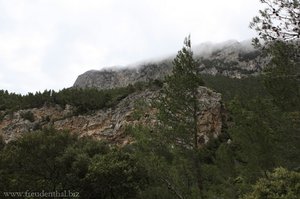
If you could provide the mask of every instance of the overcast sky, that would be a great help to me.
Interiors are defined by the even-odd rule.
[[[249,22],[257,14],[260,7],[259,0],[142,0],[0,0],[0,88],[11,92],[24,93],[53,89],[57,90],[72,86],[78,75],[90,69],[99,69],[110,66],[126,65],[137,62],[175,53],[182,47],[184,37],[191,33],[193,45],[208,41],[219,42],[234,39],[241,41],[252,38],[256,33],[248,28]]]

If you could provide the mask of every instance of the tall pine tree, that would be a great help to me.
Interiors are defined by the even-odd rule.
[[[191,41],[189,35],[184,42],[184,46],[181,51],[179,51],[173,62],[174,67],[171,75],[167,77],[165,83],[160,101],[161,102],[159,107],[160,113],[159,118],[165,128],[165,133],[168,133],[168,138],[172,144],[185,148],[197,150],[199,148],[198,144],[199,134],[198,124],[199,120],[198,118],[201,108],[201,104],[198,99],[199,97],[199,87],[204,84],[199,74],[198,66],[199,66],[198,62],[193,57],[193,53],[191,49]]]
[[[159,120],[160,118],[163,139],[166,140],[166,145],[175,153],[178,160],[184,165],[192,166],[193,176],[191,179],[187,180],[187,186],[190,189],[195,186],[197,191],[193,193],[201,194],[203,187],[199,155],[199,139],[200,135],[199,130],[199,117],[201,110],[201,102],[199,101],[200,93],[200,86],[203,86],[204,84],[200,76],[198,68],[199,64],[193,57],[193,53],[191,47],[190,35],[185,39],[183,48],[178,53],[173,62],[174,67],[171,75],[167,77],[162,92],[159,105]],[[183,176],[188,176],[188,174],[183,174]],[[191,187],[189,184],[193,184]]]

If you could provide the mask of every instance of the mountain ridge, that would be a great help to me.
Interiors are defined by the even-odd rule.
[[[230,40],[228,41],[214,44],[210,43],[205,43],[197,45],[193,48],[195,59],[199,60],[199,69],[200,73],[214,75],[222,75],[234,78],[242,78],[251,75],[255,75],[259,73],[267,62],[267,58],[262,55],[261,51],[254,48],[249,40],[239,42],[235,40]],[[128,67],[112,68],[106,68],[99,70],[90,70],[78,76],[78,77],[72,86],[76,88],[88,88],[109,89],[119,87],[124,87],[137,82],[146,82],[152,80],[162,80],[167,75],[171,74],[172,70],[172,59],[176,56],[168,56],[170,57],[155,61],[142,62],[132,65],[128,65]]]

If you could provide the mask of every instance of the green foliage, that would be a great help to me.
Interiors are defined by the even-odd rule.
[[[268,49],[269,53],[272,57],[271,61],[265,71],[264,82],[268,92],[270,93],[274,100],[274,103],[281,108],[286,111],[300,111],[300,61],[299,56],[300,52],[300,48],[292,44],[280,42],[275,42]]]
[[[197,115],[200,111],[201,105],[197,100],[199,96],[198,89],[204,83],[198,73],[197,62],[193,59],[193,55],[189,38],[186,38],[184,48],[178,54],[174,60],[174,68],[172,74],[166,78],[161,96],[157,102],[157,106],[159,111],[159,126],[150,129],[146,127],[138,126],[128,129],[137,141],[130,147],[134,154],[145,167],[150,177],[150,186],[139,194],[141,198],[200,198],[203,191],[202,167],[200,165],[201,156],[199,152],[197,123],[198,121]]]
[[[29,133],[17,140],[6,144],[0,152],[0,189],[7,191],[39,191],[43,190],[47,192],[69,190],[80,193],[80,197],[85,198],[123,198],[134,197],[147,181],[143,169],[131,155],[116,149],[111,149],[104,143],[85,138],[80,138],[67,132],[61,132],[51,129],[48,130]]]
[[[178,73],[174,72],[177,79],[167,78],[163,92],[164,96],[160,109],[160,120],[166,128],[159,129],[135,128],[131,129],[137,141],[134,147],[135,154],[145,167],[150,175],[150,186],[140,194],[144,197],[155,198],[161,193],[165,198],[226,198],[230,199],[239,197],[250,190],[251,184],[255,183],[258,178],[265,176],[267,172],[278,166],[284,166],[291,169],[295,169],[299,163],[300,150],[297,146],[299,139],[297,135],[298,131],[289,118],[287,113],[281,110],[277,105],[273,103],[272,96],[267,93],[267,88],[264,87],[264,77],[258,76],[241,79],[232,79],[225,77],[204,75],[202,76],[207,85],[222,93],[224,99],[230,111],[230,121],[227,135],[226,131],[217,139],[211,139],[209,143],[198,150],[193,150],[193,138],[189,136],[193,133],[192,123],[185,124],[185,118],[192,118],[191,111],[184,115],[188,102],[192,102],[191,93],[189,89],[193,83],[185,85],[186,71],[179,67]],[[183,131],[191,134],[181,134]]]
[[[237,171],[235,167],[235,156],[230,144],[227,143],[228,137],[225,131],[224,134],[216,139],[211,138],[207,145],[203,147],[199,153],[199,159],[200,157],[202,175],[203,185],[203,198],[227,198],[229,199],[236,198],[239,193],[239,189],[236,185],[235,179],[237,174]]]
[[[133,145],[129,146],[127,150],[130,150],[139,161],[145,168],[149,177],[149,184],[145,190],[140,193],[140,198],[198,198],[199,194],[197,183],[196,170],[194,170],[194,164],[189,156],[185,157],[188,153],[184,155],[177,150],[173,148],[168,144],[166,144],[166,140],[157,129],[152,129],[142,126],[136,126],[128,129],[131,135],[133,135],[136,141]]]
[[[25,111],[27,112],[22,112],[21,115],[22,118],[31,122],[34,122],[35,118],[34,119],[34,114],[30,111]]]
[[[126,148],[133,153],[146,168],[149,178],[149,186],[139,194],[141,198],[201,198],[236,198],[238,195],[238,188],[235,184],[235,161],[233,152],[230,146],[226,142],[229,136],[225,134],[216,139],[211,138],[207,145],[203,146],[196,153],[192,150],[181,150],[178,148],[170,146],[167,141],[158,129],[141,126],[135,126],[128,129],[130,135],[134,136],[136,142]],[[200,193],[198,185],[199,175],[201,171],[201,177],[202,189]],[[200,161],[200,168],[196,164],[195,159]]]
[[[244,78],[239,79],[227,77],[219,75],[214,76],[210,75],[201,75],[204,81],[206,86],[213,89],[222,94],[222,100],[224,100],[224,102],[228,103],[235,98],[238,98],[239,100],[244,102],[257,97],[265,98],[269,96],[265,87],[264,86],[264,79],[260,76],[251,76]]]
[[[132,93],[140,91],[147,89],[159,89],[162,85],[162,81],[158,80],[154,80],[149,82],[138,82],[133,85],[130,85],[126,87],[103,90],[99,90],[95,88],[78,89],[72,88],[64,89],[58,92],[51,90],[45,90],[42,94],[41,92],[31,93],[26,94],[28,95],[23,95],[12,93],[7,92],[9,91],[0,90],[0,110],[13,111],[22,109],[37,108],[47,105],[57,104],[63,107],[68,104],[73,106],[77,109],[75,114],[82,114],[96,110],[113,107],[119,103],[123,99]],[[1,112],[0,119],[4,117]]]
[[[198,149],[198,133],[197,124],[198,120],[197,115],[200,110],[200,104],[198,100],[199,91],[198,93],[199,86],[203,86],[203,82],[199,74],[198,67],[198,63],[194,60],[191,48],[190,38],[186,38],[184,45],[181,51],[179,51],[173,62],[174,66],[171,76],[166,77],[165,85],[162,91],[162,96],[158,104],[159,114],[159,118],[164,128],[164,133],[167,133],[168,139],[172,145],[180,145],[184,148],[191,148]]]
[[[5,142],[3,137],[4,136],[0,134],[0,151],[4,148],[5,144]]]
[[[198,147],[198,133],[196,128],[197,122],[196,115],[200,109],[200,105],[197,99],[199,86],[204,84],[198,73],[197,66],[197,62],[193,59],[193,55],[189,38],[186,38],[184,48],[178,54],[174,60],[174,68],[172,74],[166,78],[162,91],[162,95],[156,103],[159,111],[159,118],[161,123],[157,127],[150,127],[136,126],[127,129],[132,136],[136,139],[136,143],[128,147],[145,167],[149,177],[150,186],[140,193],[140,198],[199,198],[201,194],[201,186],[200,173],[197,155]],[[140,113],[136,113],[137,117]]]
[[[1,123],[7,114],[7,112],[5,111],[0,111],[0,121]]]
[[[7,91],[1,90],[0,91],[0,110],[13,109],[11,108],[18,109],[19,109],[21,105],[21,100],[22,96],[14,93],[10,93],[6,90]]]
[[[105,107],[109,107],[114,105],[120,100],[125,97],[129,94],[133,92],[131,87],[126,88],[114,89],[108,90],[104,90],[100,91],[96,89],[64,89],[58,92],[52,91],[45,91],[42,93],[37,92],[36,94],[29,93],[29,94],[24,96],[13,94],[6,92],[2,92],[3,96],[1,106],[3,110],[8,110],[6,109],[14,110],[32,108],[39,108],[45,105],[53,104],[57,104],[63,106],[63,107],[67,104],[71,105],[76,107],[78,113],[84,113],[93,110],[100,109]]]
[[[204,84],[202,79],[199,74],[198,66],[199,64],[193,57],[193,53],[191,49],[191,44],[190,37],[185,39],[184,46],[181,51],[179,51],[173,62],[174,67],[170,76],[166,77],[165,84],[162,90],[161,98],[159,100],[158,105],[160,125],[161,140],[166,140],[167,148],[174,157],[170,165],[169,171],[163,180],[171,189],[170,190],[179,198],[185,197],[196,198],[200,195],[203,187],[199,159],[197,158],[197,154],[199,147],[199,123],[198,115],[201,110],[202,106],[198,100],[199,94],[199,87]]]
[[[293,125],[293,121],[289,119],[288,115],[275,105],[273,104],[271,99],[266,99],[258,98],[242,102],[237,99],[233,100],[230,104],[229,108],[233,122],[229,127],[229,131],[232,141],[229,146],[231,151],[233,152],[231,157],[234,159],[235,163],[233,166],[237,173],[231,176],[236,183],[235,187],[237,188],[239,193],[237,196],[249,191],[249,185],[253,184],[257,179],[263,176],[266,176],[267,172],[276,167],[283,166],[290,169],[298,169],[300,152],[299,143],[299,128]]]
[[[70,144],[74,143],[76,138],[66,133],[56,133],[50,130],[45,132],[41,132],[29,133],[22,138],[8,144],[1,153],[1,166],[2,178],[5,186],[0,189],[5,190],[12,190],[16,189],[18,190],[22,189],[27,190],[29,189],[34,190],[42,190],[59,188],[60,186],[58,182],[65,177],[63,169],[64,165],[58,164],[56,157],[60,156],[63,152]]]
[[[233,79],[221,76],[199,75],[198,63],[194,60],[189,37],[175,59],[173,74],[165,79],[164,85],[161,81],[152,80],[148,83],[139,83],[123,88],[105,90],[87,89],[65,89],[58,92],[50,91],[22,96],[0,90],[0,102],[1,118],[15,110],[58,104],[62,106],[69,104],[77,108],[77,115],[95,110],[114,106],[131,93],[149,89],[162,89],[162,96],[156,104],[159,109],[159,125],[155,127],[128,126],[125,134],[134,137],[135,143],[119,149],[105,143],[86,138],[79,138],[66,132],[57,131],[52,129],[30,133],[17,140],[6,144],[0,138],[0,190],[14,191],[69,190],[79,192],[81,198],[139,198],[220,199],[254,198],[291,199],[298,198],[300,194],[299,188],[300,174],[294,171],[299,169],[300,161],[299,134],[300,124],[299,46],[278,42],[269,45],[268,52],[272,59],[263,75],[239,79]],[[202,109],[197,100],[197,88],[203,84],[202,78],[206,85],[221,93],[228,111],[228,126],[218,138],[211,138],[205,146],[198,146],[197,113]],[[222,70],[223,60],[201,60],[209,67],[215,67]],[[141,100],[133,117],[140,119],[147,109]],[[259,55],[255,53],[239,54],[240,61],[246,61]],[[23,118],[34,121],[33,113],[25,112]],[[227,66],[238,70],[237,63],[229,62]],[[270,33],[264,31],[262,37],[267,40]],[[290,8],[285,3],[283,7]],[[272,1],[276,3],[286,1]],[[269,17],[266,12],[264,17]],[[270,173],[275,168],[274,172]]]
[[[280,147],[279,141],[283,135],[285,129],[281,129],[281,121],[278,117],[279,113],[274,110],[275,107],[261,100],[256,100],[243,105],[237,100],[232,102],[230,109],[232,112],[234,124],[230,129],[230,133],[233,140],[233,144],[236,149],[237,159],[240,163],[241,170],[245,178],[252,183],[266,171],[270,169],[275,165],[278,164],[276,155],[280,152],[278,147]]]
[[[99,91],[95,89],[63,89],[62,91],[53,94],[54,100],[55,103],[60,105],[64,107],[67,104],[71,105],[77,108],[77,114],[82,114],[92,110],[100,109],[105,107],[109,99],[110,101],[110,97],[108,93],[104,91]]]
[[[272,173],[268,172],[266,177],[260,178],[253,187],[253,191],[247,194],[242,198],[245,199],[298,199],[300,195],[300,173],[298,172],[288,171],[288,170],[281,167],[280,168],[276,168]]]
[[[143,116],[144,116],[149,108],[148,106],[144,100],[145,99],[141,99],[135,102],[134,113],[133,111],[132,116],[134,120],[138,120]]]
[[[141,187],[146,183],[146,179],[144,170],[136,163],[134,157],[128,154],[124,153],[115,152],[111,152],[104,156],[98,155],[93,158],[90,165],[88,169],[87,181],[89,185],[86,189],[89,189],[91,198],[129,198],[134,197]]]

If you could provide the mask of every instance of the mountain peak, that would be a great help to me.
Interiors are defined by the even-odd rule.
[[[261,53],[252,46],[250,40],[240,42],[236,40],[230,40],[220,43],[214,43],[208,42],[197,45],[193,48],[195,58],[205,60],[199,65],[199,69],[202,73],[214,75],[219,74],[235,78],[239,78],[260,72],[265,63],[265,59],[261,57]],[[162,79],[172,71],[172,61],[173,57],[166,58],[159,61],[146,62],[137,64],[133,67],[106,68],[101,70],[91,70],[79,75],[73,87],[86,88],[94,87],[100,89],[108,89],[118,87],[122,87],[139,82],[143,82],[158,79]]]

